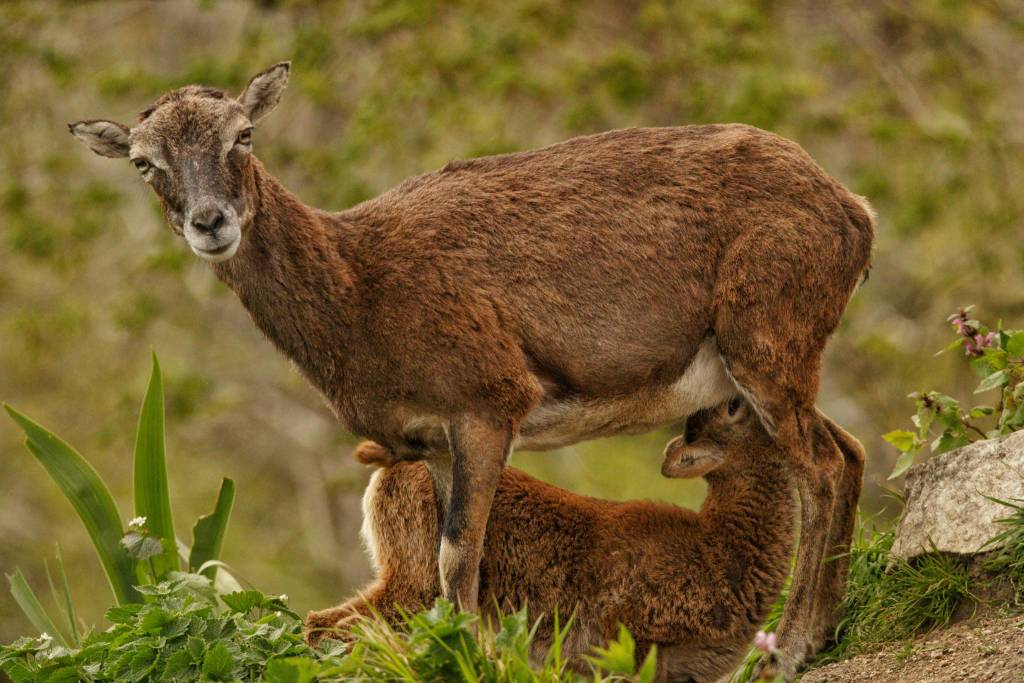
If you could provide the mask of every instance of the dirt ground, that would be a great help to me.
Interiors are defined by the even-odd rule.
[[[933,683],[976,681],[987,683],[1024,683],[1024,616],[1017,615],[1009,617],[987,617],[957,624],[947,629],[922,636],[914,641],[911,647],[899,646],[860,656],[810,671],[799,679],[801,683],[850,683],[854,682],[887,683]]]

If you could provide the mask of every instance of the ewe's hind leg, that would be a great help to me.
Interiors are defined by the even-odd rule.
[[[829,431],[844,458],[844,467],[836,499],[826,552],[826,559],[820,580],[819,599],[816,603],[815,625],[831,637],[841,617],[838,608],[846,589],[850,560],[849,552],[855,527],[857,507],[861,492],[865,457],[863,448],[860,442],[818,410],[818,415]]]
[[[755,229],[734,244],[719,267],[714,330],[725,365],[781,448],[786,452],[796,480],[801,504],[801,528],[793,583],[779,631],[780,647],[789,655],[778,664],[788,678],[825,642],[825,632],[815,621],[817,600],[835,598],[821,595],[819,583],[836,496],[844,466],[843,457],[814,406],[822,350],[836,326],[865,264],[852,256],[842,230],[832,231],[806,216],[807,226],[778,224]]]

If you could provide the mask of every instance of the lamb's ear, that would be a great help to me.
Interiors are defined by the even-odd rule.
[[[721,447],[713,442],[705,440],[699,440],[695,443],[687,444],[684,437],[677,437],[666,446],[662,470],[663,475],[670,478],[690,478],[701,477],[720,466],[724,460],[725,455]]]
[[[129,128],[115,122],[104,120],[89,120],[68,124],[71,134],[88,146],[92,151],[99,155],[112,158],[128,157],[130,148]]]
[[[253,124],[273,110],[279,102],[288,82],[290,73],[290,62],[281,62],[260,73],[253,77],[243,92],[239,95],[238,100],[242,105],[246,115]]]

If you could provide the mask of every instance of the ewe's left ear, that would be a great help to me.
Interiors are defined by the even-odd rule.
[[[255,123],[273,110],[279,102],[288,82],[290,73],[290,62],[281,62],[254,76],[238,99],[251,123]]]
[[[105,120],[90,120],[68,124],[71,134],[88,146],[94,152],[99,155],[112,158],[128,157],[130,148],[129,129],[121,124]]]

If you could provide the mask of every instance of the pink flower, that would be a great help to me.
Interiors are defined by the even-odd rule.
[[[985,338],[985,347],[996,347],[997,345],[998,336],[996,332],[989,332]]]
[[[755,636],[754,644],[757,649],[759,649],[768,654],[773,654],[778,651],[777,644],[777,636],[775,632],[767,633],[760,629]]]
[[[965,323],[964,319],[958,317],[952,320],[952,325],[956,328],[956,332],[961,335],[964,335],[965,327]]]

